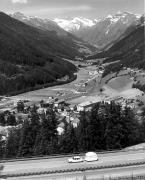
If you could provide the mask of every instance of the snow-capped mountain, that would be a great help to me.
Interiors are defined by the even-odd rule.
[[[121,36],[130,25],[138,23],[137,22],[137,20],[142,16],[127,12],[123,12],[123,13],[119,11],[114,15],[109,15],[106,17],[99,19],[89,20],[91,19],[78,18],[74,18],[70,20],[66,19],[55,19],[54,21],[60,26],[66,30],[72,33],[78,37],[91,44],[91,45],[95,45],[98,48],[102,48],[114,41]]]
[[[26,16],[23,14],[19,12],[17,12],[15,13],[10,15],[11,17],[20,21],[26,24],[42,30],[45,31],[49,31],[47,32],[53,31],[58,36],[60,41],[67,41],[68,46],[72,46],[72,43],[79,52],[79,53],[84,55],[85,53],[86,55],[90,54],[96,50],[96,48],[95,47],[91,45],[86,42],[85,42],[81,39],[66,31],[62,28],[55,22],[49,19],[42,19],[38,17],[30,17]],[[58,42],[59,44],[59,41]]]
[[[129,12],[122,12],[118,11],[115,15],[108,15],[107,17],[95,19],[81,18],[83,17],[67,18],[61,19],[57,18],[53,20],[47,19],[43,19],[36,17],[28,17],[18,12],[11,15],[12,17],[21,21],[27,24],[43,30],[53,31],[57,33],[58,36],[62,36],[66,37],[70,36],[70,32],[71,33],[77,37],[90,44],[94,46],[98,49],[101,49],[111,44],[117,40],[126,30],[126,29],[132,25],[136,25],[141,15],[137,15]]]
[[[145,59],[144,52],[145,48],[144,37],[144,31],[145,27],[144,20],[145,20],[143,15],[138,21],[138,24],[133,26],[133,25],[127,29],[123,35],[115,42],[114,43],[110,48],[106,49],[105,50],[90,56],[88,59],[107,58],[106,60],[107,63],[112,62],[116,62],[113,66],[113,64],[109,67],[109,71],[106,73],[110,73],[112,71],[119,71],[116,69],[117,65],[120,67],[120,64],[126,67],[136,67],[140,69],[141,68],[145,68]],[[121,60],[118,62],[116,61]]]
[[[97,19],[92,20],[90,19],[79,17],[74,17],[76,18],[68,19],[69,18],[65,19],[60,19],[58,18],[54,19],[54,23],[55,22],[62,28],[69,32],[77,31],[84,28],[85,30],[85,28],[94,26],[98,21]]]
[[[35,17],[31,16],[26,16],[23,14],[19,12],[16,12],[16,13],[9,15],[12,17],[25,23],[31,26],[41,29],[46,31],[46,30],[50,31],[54,31],[56,32],[58,36],[67,36],[67,32],[58,25],[57,24],[57,23],[49,19],[42,19],[38,17],[34,16]]]

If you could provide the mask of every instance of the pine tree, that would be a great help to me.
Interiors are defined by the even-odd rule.
[[[1,113],[0,116],[0,124],[1,126],[5,126],[6,124],[5,117],[4,113]]]
[[[98,103],[92,110],[90,120],[88,131],[89,133],[89,138],[90,146],[89,144],[90,150],[100,149],[104,149],[105,144],[104,139],[105,123],[106,116],[104,116],[104,104],[100,103]]]
[[[7,120],[7,122],[6,122],[8,126],[16,126],[17,122],[16,124],[16,119],[14,115],[13,114],[9,114],[11,115],[8,115]]]
[[[24,105],[23,101],[18,101],[17,104],[17,111],[19,112],[23,112],[24,110],[25,105]]]
[[[145,116],[142,120],[142,123],[140,125],[140,132],[139,130],[140,134],[140,138],[141,142],[145,142]]]
[[[2,135],[0,135],[0,159],[4,157],[4,148],[5,144],[3,140],[2,139]]]
[[[33,155],[33,154],[36,138],[40,128],[40,120],[36,110],[34,106],[34,109],[32,109],[31,114],[28,120],[25,121],[22,128],[20,143],[19,152],[19,156],[29,156]]]
[[[23,125],[22,130],[20,135],[20,139],[19,146],[18,156],[23,156],[21,157],[28,156],[29,156],[33,154],[33,142],[34,140],[31,135],[32,129],[32,128],[29,121],[27,120],[26,120]]]
[[[137,121],[133,112],[129,107],[125,107],[125,110],[123,112],[123,120],[124,124],[123,122],[124,135],[125,135],[124,139],[123,143],[124,141],[123,145],[126,147],[127,146],[133,145],[139,142],[140,141],[139,138],[139,123]]]
[[[43,115],[42,121],[41,128],[37,136],[35,144],[35,154],[41,154],[45,155],[47,154],[56,153],[57,151],[57,122],[55,114],[52,109],[49,109],[49,111],[47,111],[46,115]]]
[[[9,134],[6,142],[5,149],[5,157],[8,158],[16,157],[18,154],[19,145],[20,137],[21,128],[16,128],[18,129],[12,128],[14,129],[9,130]]]
[[[64,153],[73,153],[78,152],[78,141],[77,139],[75,130],[72,124],[70,123],[67,124],[66,122],[65,127],[66,125],[64,133],[61,138],[60,147],[61,151]]]
[[[89,124],[88,119],[87,113],[84,111],[80,113],[80,120],[79,124],[77,128],[77,137],[79,144],[79,151],[84,152],[82,151],[87,151],[89,148],[89,141],[88,137],[90,132],[87,132],[88,124]]]
[[[105,132],[104,136],[105,138],[106,148],[107,150],[112,149],[120,149],[122,146],[121,142],[123,137],[123,124],[122,126],[123,120],[121,116],[121,106],[112,102],[109,106],[108,104],[107,111],[106,119],[105,122],[106,120],[105,127]]]

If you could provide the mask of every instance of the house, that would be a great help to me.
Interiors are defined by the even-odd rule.
[[[59,100],[55,102],[54,101],[54,106],[57,107],[59,107],[65,105],[66,103],[64,99],[61,99]]]
[[[62,135],[64,131],[64,126],[65,126],[63,122],[62,122],[58,125],[57,129],[58,135]]]
[[[85,101],[87,102],[84,102],[78,105],[77,107],[77,111],[90,111],[93,107],[94,106],[99,102]]]
[[[98,75],[98,71],[94,70],[96,71],[89,71],[89,75],[91,76]]]
[[[77,127],[79,122],[80,122],[79,118],[75,117],[77,118],[74,118],[72,122],[71,122],[74,128],[76,128]]]
[[[68,114],[69,113],[65,110],[61,112],[61,116],[66,117]]]
[[[42,114],[46,113],[47,109],[45,108],[38,108],[37,112],[39,113],[37,114]]]

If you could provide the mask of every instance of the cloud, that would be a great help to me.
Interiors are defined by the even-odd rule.
[[[24,13],[26,14],[33,15],[31,16],[36,15],[43,16],[44,14],[49,16],[54,15],[54,16],[60,14],[60,15],[63,14],[67,14],[68,12],[68,17],[70,13],[74,13],[75,14],[77,12],[84,12],[92,10],[92,7],[85,5],[80,5],[78,6],[65,6],[61,7],[63,6],[56,7],[58,6],[54,7],[55,6],[47,7],[42,7],[40,8],[39,6],[34,8],[30,7],[27,8]]]
[[[70,6],[56,7],[50,7],[39,9],[41,8],[38,9],[34,9],[39,12],[43,11],[41,12],[55,13],[53,14],[57,13],[61,13],[75,11],[88,11],[92,9],[92,7],[84,5],[82,6],[76,6],[78,7],[74,6]]]
[[[27,0],[12,0],[12,3],[27,3],[29,1]]]

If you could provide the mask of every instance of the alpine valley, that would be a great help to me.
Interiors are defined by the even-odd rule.
[[[15,94],[48,86],[57,84],[59,79],[67,77],[67,82],[69,82],[75,78],[73,74],[76,72],[76,67],[71,63],[63,59],[70,59],[72,60],[94,58],[98,57],[105,58],[104,54],[109,54],[109,57],[113,58],[117,56],[116,53],[112,55],[112,51],[111,46],[114,50],[114,47],[119,46],[118,43],[123,43],[122,48],[125,46],[122,39],[126,39],[130,36],[132,43],[135,36],[142,38],[142,34],[138,35],[139,34],[134,32],[144,27],[139,28],[141,15],[137,15],[127,12],[119,12],[114,15],[108,15],[107,17],[101,18],[91,19],[75,17],[70,19],[69,18],[63,19],[55,18],[57,19],[44,19],[37,17],[29,17],[19,12],[13,14],[7,15],[1,11],[0,16],[0,32],[1,36],[0,41],[0,77],[1,81],[0,88],[0,94]],[[144,47],[143,40],[139,40],[137,46],[142,48],[138,50],[139,54],[142,52]],[[126,49],[128,53],[133,50],[132,48]],[[101,57],[99,52],[104,53]],[[120,57],[124,57],[123,53]]]

